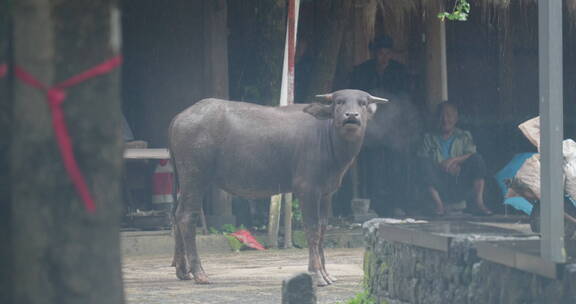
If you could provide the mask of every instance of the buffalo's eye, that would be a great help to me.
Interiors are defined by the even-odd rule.
[[[344,100],[340,99],[338,100],[336,100],[336,104],[340,105],[344,104]]]
[[[366,102],[368,101],[362,100],[360,102],[359,100],[359,105],[362,106],[367,106],[368,103]]]

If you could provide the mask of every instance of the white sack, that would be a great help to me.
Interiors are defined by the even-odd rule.
[[[540,151],[540,123],[539,116],[537,116],[533,118],[524,122],[518,126],[518,127],[524,135],[531,143],[537,147],[538,151]]]
[[[535,154],[527,159],[521,167],[517,172],[515,178],[528,187],[536,196],[539,200],[541,198],[540,183],[540,154]]]
[[[576,142],[570,139],[568,139],[563,141],[564,170],[565,182],[565,191],[571,198],[576,199]]]

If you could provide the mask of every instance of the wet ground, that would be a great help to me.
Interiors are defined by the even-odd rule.
[[[196,285],[191,281],[180,281],[175,278],[174,268],[170,267],[171,255],[125,257],[123,269],[127,304],[139,304],[158,303],[164,304],[187,303],[210,304],[223,303],[246,304],[260,304],[281,303],[281,281],[307,269],[308,251],[299,249],[289,250],[243,251],[239,253],[213,253],[203,255],[203,265],[212,282],[210,285]],[[318,288],[318,303],[332,304],[346,301],[362,290],[362,272],[363,247],[352,249],[327,249],[327,270],[339,279],[336,283],[327,287]]]

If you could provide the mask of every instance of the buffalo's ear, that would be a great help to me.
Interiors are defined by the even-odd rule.
[[[333,108],[332,106],[328,106],[317,103],[312,103],[304,108],[303,111],[313,116],[318,119],[323,120],[329,119],[333,118]]]
[[[378,107],[377,103],[370,103],[367,107],[368,113],[372,115],[372,114],[376,113]]]

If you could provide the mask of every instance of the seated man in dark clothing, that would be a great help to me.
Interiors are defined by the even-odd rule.
[[[458,120],[458,110],[454,104],[444,102],[438,106],[436,121],[436,130],[424,134],[422,144],[417,154],[421,158],[422,180],[435,205],[435,213],[442,216],[445,212],[444,202],[461,200],[465,199],[468,193],[473,189],[475,207],[480,214],[487,215],[493,214],[484,204],[483,194],[485,183],[486,168],[482,156],[478,154],[470,132],[462,130],[456,127]]]
[[[350,78],[349,88],[362,90],[374,94],[374,90],[386,91],[395,94],[407,93],[409,86],[408,75],[406,67],[398,61],[392,59],[394,55],[393,44],[393,40],[387,36],[379,36],[369,46],[372,56],[372,58],[355,67],[351,73]]]

